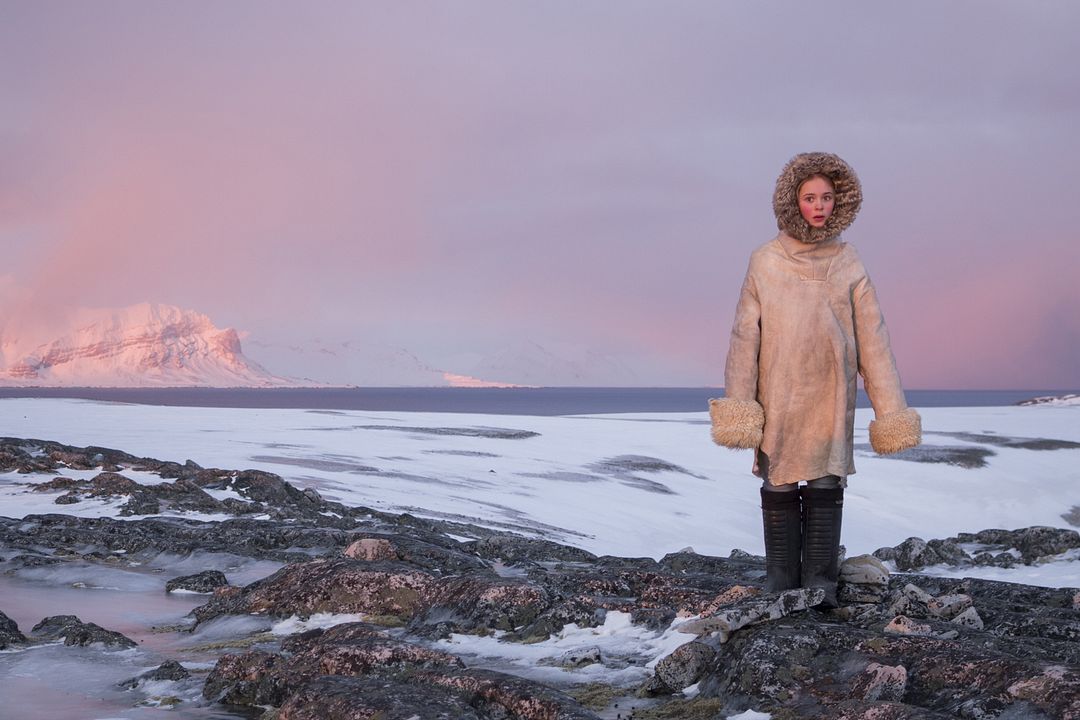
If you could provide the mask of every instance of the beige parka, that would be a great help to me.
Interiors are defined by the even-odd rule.
[[[921,443],[920,415],[907,407],[875,289],[855,249],[840,239],[840,233],[852,223],[862,203],[861,185],[853,170],[837,156],[825,152],[798,155],[786,165],[777,181],[773,202],[780,234],[753,252],[738,301],[725,370],[725,398],[709,400],[714,442],[733,448],[755,448],[767,463],[767,480],[777,486],[830,475],[845,477],[854,473],[853,436],[857,378],[861,373],[876,419],[870,423],[870,442],[876,452],[887,455]],[[823,228],[812,228],[798,211],[799,185],[817,173],[830,179],[834,187],[834,210]]]

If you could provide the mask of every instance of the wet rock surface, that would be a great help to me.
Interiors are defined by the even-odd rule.
[[[763,559],[738,551],[725,559],[681,551],[660,559],[599,557],[572,547],[468,525],[389,515],[333,503],[267,473],[205,469],[192,462],[167,463],[101,448],[76,448],[30,440],[0,440],[0,467],[32,477],[26,492],[49,492],[81,502],[109,497],[170,513],[192,508],[240,516],[212,521],[170,516],[85,519],[59,514],[0,519],[0,546],[8,573],[75,562],[115,566],[163,553],[225,553],[286,564],[278,571],[243,586],[230,585],[218,570],[172,578],[173,587],[212,593],[192,614],[190,633],[232,619],[259,617],[270,622],[348,614],[353,618],[330,627],[283,636],[263,634],[221,653],[201,688],[206,700],[278,720],[316,718],[531,720],[612,717],[724,717],[751,708],[778,718],[1080,718],[1080,591],[913,574],[929,564],[975,565],[982,554],[1033,563],[1080,547],[1076,532],[1051,528],[991,530],[939,540],[914,539],[843,563],[838,610],[822,610],[812,589],[765,594]],[[476,655],[454,651],[456,637],[527,648],[573,629],[597,629],[616,616],[642,637],[668,639],[663,655],[614,655],[601,646],[551,650],[542,664],[566,679],[544,683],[518,666],[478,667]],[[25,636],[0,612],[0,649],[44,642],[103,643],[119,649],[135,644],[126,637],[70,615],[46,618]],[[174,661],[126,681],[129,688],[160,681],[200,682]],[[582,690],[597,668],[638,670],[634,683]],[[98,472],[89,481],[60,477],[73,469]],[[140,484],[138,473],[154,473],[173,482]],[[207,491],[220,489],[244,498],[218,501]],[[681,692],[692,685],[698,694],[689,701]],[[912,574],[891,575],[887,562]]]
[[[138,643],[118,632],[108,630],[92,622],[83,622],[75,615],[61,615],[44,618],[31,629],[31,637],[40,641],[50,641],[63,640],[65,645],[84,646],[99,643],[109,647],[127,648],[136,647]]]
[[[223,572],[216,570],[208,570],[198,573],[174,578],[166,582],[165,588],[167,592],[184,591],[198,593],[211,593],[218,588],[229,584],[227,579]]]

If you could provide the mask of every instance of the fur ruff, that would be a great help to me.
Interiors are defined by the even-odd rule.
[[[891,454],[917,446],[921,443],[921,418],[915,410],[910,408],[903,410],[886,414],[870,423],[869,430],[871,446],[876,453],[884,455]]]
[[[764,424],[764,410],[758,402],[751,400],[747,401],[730,398],[714,398],[709,401],[712,426],[712,439],[716,444],[734,449],[755,449],[761,444]]]
[[[773,209],[777,219],[778,228],[792,237],[805,243],[817,243],[835,238],[852,224],[861,206],[862,200],[861,185],[853,169],[838,156],[828,153],[815,152],[797,155],[788,162],[778,178],[773,198]],[[802,182],[816,174],[825,175],[833,182],[835,197],[834,210],[822,228],[813,228],[800,214],[797,193]]]

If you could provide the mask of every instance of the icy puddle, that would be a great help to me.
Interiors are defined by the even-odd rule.
[[[229,637],[257,634],[269,629],[267,622],[253,618],[247,623],[226,628],[209,626],[194,634],[185,631],[191,624],[189,612],[206,601],[206,595],[164,592],[166,580],[213,565],[223,569],[233,582],[248,582],[275,570],[276,563],[244,561],[238,565],[230,558],[159,556],[142,567],[126,569],[74,564],[19,569],[15,574],[3,573],[6,563],[0,563],[0,609],[16,623],[24,636],[46,616],[71,615],[121,633],[139,644],[135,649],[110,648],[99,643],[87,647],[65,646],[61,642],[0,650],[0,717],[24,720],[107,720],[123,718],[160,718],[162,710],[169,710],[169,717],[201,720],[256,717],[207,704],[201,697],[202,682],[222,651],[218,645],[224,631]],[[131,690],[118,684],[155,668],[169,658],[180,662],[192,675],[185,680],[145,682]]]

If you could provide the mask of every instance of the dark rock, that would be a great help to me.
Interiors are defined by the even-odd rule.
[[[486,720],[494,717],[472,706],[472,698],[459,695],[437,686],[404,686],[387,683],[379,677],[321,676],[312,679],[289,697],[276,714],[276,720],[402,720],[417,718],[439,720]],[[500,717],[517,717],[504,715]]]
[[[366,533],[356,537],[342,553],[347,557],[373,562],[383,560],[403,561],[425,569],[435,574],[445,574],[488,569],[488,564],[474,555],[463,551],[460,544],[447,538],[430,537],[425,540],[398,534],[378,533]]]
[[[194,574],[175,578],[166,582],[166,592],[172,592],[178,590],[185,590],[198,593],[212,593],[216,588],[228,585],[227,577],[221,571],[209,570]]]
[[[168,660],[157,668],[130,679],[120,682],[119,685],[127,689],[133,689],[141,683],[145,681],[176,681],[186,679],[191,677],[191,673],[179,663],[174,660]]]
[[[942,563],[944,559],[924,540],[917,537],[910,537],[895,548],[895,552],[891,558],[880,558],[882,559],[893,559],[898,570],[906,572],[922,568],[928,566]]]
[[[1017,563],[1017,559],[1011,554],[1007,552],[1003,552],[996,554],[984,551],[976,554],[973,558],[974,564],[980,566],[991,566],[1007,568],[1012,567]]]
[[[517,565],[546,562],[590,562],[595,560],[596,556],[586,551],[546,540],[533,539],[510,535],[488,537],[466,544],[465,548],[480,557],[490,560],[500,560],[509,565]]]
[[[1075,530],[1046,527],[1033,527],[1012,531],[996,529],[972,533],[962,533],[953,538],[925,541],[919,538],[910,538],[894,548],[881,548],[873,553],[881,560],[892,560],[899,571],[914,571],[931,565],[946,564],[955,567],[965,567],[973,564],[1010,567],[1017,562],[1030,565],[1080,546],[1080,534]],[[972,557],[961,547],[961,543],[972,543],[986,546]]]
[[[1032,527],[1016,531],[1013,546],[1018,549],[1025,564],[1030,564],[1039,560],[1044,557],[1059,554],[1075,548],[1080,547],[1080,533],[1074,530],[1045,527]]]
[[[26,637],[20,632],[16,623],[0,610],[0,650],[5,649],[12,645],[19,645],[27,643]]]
[[[54,492],[64,490],[74,490],[84,485],[81,481],[71,478],[61,477],[57,477],[52,480],[34,485],[33,490],[37,492]]]
[[[144,487],[134,481],[117,473],[109,472],[102,472],[90,481],[90,496],[94,497],[124,495],[129,495]]]
[[[149,492],[140,491],[132,494],[131,499],[120,508],[119,514],[123,516],[146,515],[157,514],[161,512],[161,505],[157,497],[153,494]]]
[[[635,608],[631,613],[631,622],[636,625],[641,625],[655,632],[661,632],[669,627],[676,617],[676,613],[673,609],[667,608]]]
[[[69,491],[69,492],[56,498],[53,503],[62,505],[67,504],[74,504],[80,502],[81,497],[76,491]]]
[[[289,565],[270,576],[251,584],[235,595],[215,598],[192,612],[200,623],[223,614],[259,613],[279,617],[295,615],[306,617],[319,612],[344,613],[363,613],[409,619],[428,606],[437,581],[432,575],[411,566],[395,563],[372,563],[346,558],[320,560]]]
[[[84,623],[76,616],[72,615],[49,616],[31,628],[31,635],[37,640],[58,640],[63,638],[65,645],[75,645],[84,646],[96,643],[102,643],[107,646],[127,648],[136,647],[137,643],[118,632],[107,630],[94,623]]]
[[[208,678],[203,690],[206,698],[232,704],[281,706],[277,718],[332,718],[373,717],[475,718],[482,720],[509,718],[564,718],[568,720],[593,720],[595,716],[564,696],[535,683],[499,673],[480,670],[465,670],[462,662],[452,655],[386,637],[376,629],[358,622],[293,637],[286,642],[288,656],[258,651],[222,657]]]

